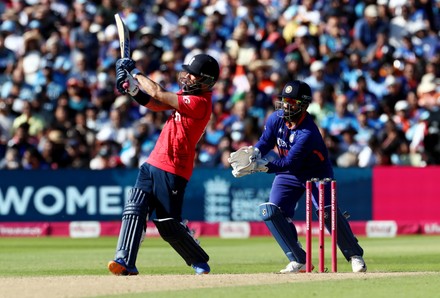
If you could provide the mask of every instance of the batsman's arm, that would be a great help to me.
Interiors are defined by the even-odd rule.
[[[175,109],[178,109],[178,97],[175,93],[167,91],[160,85],[149,78],[140,72],[136,73],[136,71],[133,75],[137,80],[141,89],[146,93],[151,96],[155,106],[162,106]]]
[[[173,109],[174,108],[159,101],[152,97],[144,91],[137,80],[129,73],[127,73],[126,78],[126,84],[127,86],[126,91],[138,104],[146,107],[153,111],[157,112],[162,111]],[[137,76],[138,78],[141,76]]]
[[[157,112],[168,110],[169,110],[173,108],[161,102],[156,100],[146,93],[142,91],[139,91],[138,93],[134,95],[130,94],[131,97],[139,104],[146,107],[151,110]]]

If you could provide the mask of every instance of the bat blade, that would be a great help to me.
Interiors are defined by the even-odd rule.
[[[118,32],[121,54],[121,58],[130,58],[130,38],[128,28],[124,22],[121,18],[119,14],[114,15]]]

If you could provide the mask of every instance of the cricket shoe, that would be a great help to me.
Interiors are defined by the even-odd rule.
[[[352,267],[352,271],[355,272],[365,272],[367,271],[367,267],[365,263],[365,262],[361,256],[352,256],[350,260]]]
[[[115,275],[121,276],[120,275],[126,276],[129,275],[138,275],[139,273],[136,267],[128,267],[123,259],[117,259],[112,261],[108,262],[108,267],[109,271]]]
[[[295,261],[292,261],[287,265],[285,269],[280,270],[280,273],[284,274],[291,273],[305,273],[306,271],[306,264],[299,263]],[[312,269],[313,271],[314,267],[312,264]]]
[[[210,272],[210,268],[208,264],[206,263],[195,263],[191,265],[194,270],[196,275],[208,274]]]

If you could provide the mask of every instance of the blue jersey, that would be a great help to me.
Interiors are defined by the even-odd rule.
[[[293,176],[290,181],[295,181],[297,185],[304,185],[305,181],[312,178],[333,178],[333,171],[331,163],[328,157],[328,151],[320,132],[311,115],[306,113],[305,117],[301,119],[297,125],[290,130],[286,125],[285,120],[279,117],[277,110],[268,117],[263,134],[255,145],[261,152],[263,157],[273,149],[276,144],[280,158],[268,163],[268,173],[285,174]]]

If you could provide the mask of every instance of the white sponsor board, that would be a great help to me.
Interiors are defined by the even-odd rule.
[[[69,225],[69,233],[71,238],[95,238],[100,236],[101,232],[101,227],[99,222],[97,221],[72,221]]]
[[[220,238],[249,238],[250,234],[251,231],[249,222],[220,222],[219,225],[219,234]]]
[[[422,226],[424,234],[440,234],[440,223],[434,222],[432,223],[427,223]]]
[[[396,222],[394,221],[368,221],[366,227],[366,233],[367,237],[395,237],[397,234],[398,227]]]

